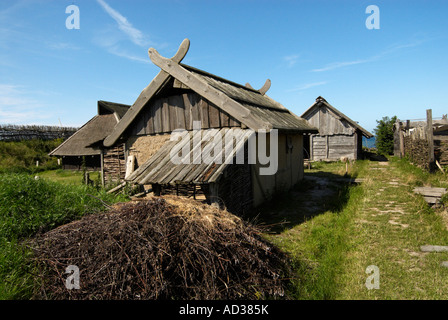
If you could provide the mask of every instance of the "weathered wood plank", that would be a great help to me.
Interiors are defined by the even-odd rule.
[[[430,188],[420,187],[418,188],[414,188],[414,192],[425,196],[432,197],[440,197],[444,195],[447,192],[446,189],[442,188]]]
[[[210,128],[209,117],[209,106],[208,102],[205,99],[201,99],[198,106],[200,116],[201,124],[202,129],[206,129]]]
[[[173,130],[177,129],[177,118],[176,107],[173,103],[174,98],[175,97],[172,96],[168,97],[169,115],[170,131],[175,131]]]
[[[162,110],[163,104],[162,100],[158,99],[159,100],[156,100],[152,108],[153,112],[152,114],[153,116],[154,133],[161,133],[163,132],[162,115]]]
[[[427,203],[430,204],[435,204],[439,202],[440,198],[438,197],[425,196],[424,198]]]
[[[136,135],[144,135],[146,134],[146,130],[145,115],[144,115],[139,119],[138,120],[136,126]]]
[[[448,246],[432,245],[424,245],[420,247],[421,251],[426,252],[448,252]]]
[[[219,128],[220,126],[220,113],[219,109],[212,104],[209,104],[209,113],[208,111],[209,117],[209,123],[211,128]]]
[[[150,107],[146,107],[149,109],[145,112],[146,114],[145,118],[146,124],[146,134],[153,134],[155,133],[154,126],[154,118],[155,106],[153,105],[148,106]]]
[[[170,125],[171,131],[178,129],[185,129],[186,127],[185,118],[184,103],[182,95],[173,95],[168,97],[168,102],[170,110],[169,114],[170,116]]]
[[[229,127],[230,122],[230,118],[229,117],[225,112],[221,111],[220,112],[220,121],[221,127]]]
[[[168,101],[169,100],[165,98],[163,99],[162,100],[162,128],[163,132],[169,132],[171,131],[170,122],[170,111]]]
[[[184,93],[182,96],[184,106],[184,110],[185,124],[186,130],[192,130],[193,128],[193,120],[191,111],[192,107],[192,105],[187,93]]]
[[[241,124],[235,119],[232,117],[230,117],[229,122],[229,126],[232,127],[240,127]]]

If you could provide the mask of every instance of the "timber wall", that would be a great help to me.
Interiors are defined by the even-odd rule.
[[[201,121],[201,129],[229,127],[241,127],[241,123],[236,120],[210,102],[193,92],[189,92],[160,98],[150,102],[145,107],[135,124],[131,125],[131,129],[130,136],[137,136],[166,133],[170,133],[177,129],[193,130],[193,121]]]

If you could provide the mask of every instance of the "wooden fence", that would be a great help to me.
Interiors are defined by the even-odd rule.
[[[407,156],[414,164],[427,170],[432,170],[443,165],[448,165],[448,121],[446,115],[439,120],[433,120],[432,115],[432,109],[426,110],[426,121],[416,121],[412,122],[409,120],[403,121],[397,120],[394,127],[394,155],[401,157]]]
[[[33,125],[0,125],[0,141],[17,141],[37,139],[46,140],[52,140],[60,138],[66,139],[72,135],[73,133],[77,131],[77,128],[71,127],[45,126]]]

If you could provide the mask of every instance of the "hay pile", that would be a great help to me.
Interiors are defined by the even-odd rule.
[[[37,262],[45,276],[38,298],[43,299],[250,299],[283,297],[288,275],[287,258],[273,246],[261,238],[258,229],[227,212],[194,201],[168,196],[124,205],[107,213],[90,215],[80,220],[63,226],[49,232],[37,239],[35,253]],[[77,265],[80,271],[80,289],[67,290],[65,285],[68,276],[64,269],[69,265]]]

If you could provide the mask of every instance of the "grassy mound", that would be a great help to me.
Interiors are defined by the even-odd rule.
[[[260,236],[259,230],[230,213],[190,200],[165,197],[134,203],[129,203],[106,213],[87,216],[80,220],[60,227],[47,233],[38,239],[35,253],[41,269],[46,271],[40,298],[57,299],[250,299],[284,297],[289,271],[287,257]],[[80,271],[80,289],[66,290],[65,283],[68,274],[64,274],[67,265],[76,265]]]
[[[56,157],[51,157],[47,154],[50,152],[62,143],[62,139],[50,140],[45,141],[43,140],[33,139],[35,140],[27,140],[16,142],[12,142],[0,141],[0,173],[21,172],[33,173],[58,168]],[[39,167],[36,167],[36,161],[39,161]]]

